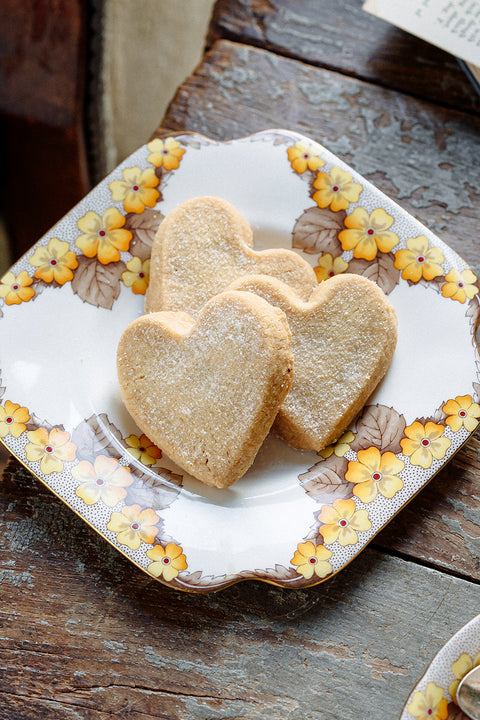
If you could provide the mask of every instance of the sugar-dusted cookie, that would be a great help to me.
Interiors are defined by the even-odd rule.
[[[305,260],[291,250],[283,249],[270,249],[257,252],[252,249],[252,232],[246,220],[231,204],[222,199],[214,197],[197,197],[184,202],[169,212],[160,225],[153,243],[150,267],[150,282],[145,301],[146,312],[165,310],[181,310],[195,316],[206,302],[213,296],[224,290],[229,283],[247,273],[258,273],[276,277],[290,285],[303,299],[307,299],[317,282],[313,269]]]
[[[185,313],[168,311],[145,315],[131,322],[122,334],[118,347],[117,364],[120,388],[125,405],[140,429],[172,459],[185,470],[208,485],[223,487],[231,485],[248,470],[270,428],[291,384],[292,362],[289,327],[283,312],[259,297],[247,292],[223,292],[209,301],[195,320]]]
[[[230,289],[245,290],[255,293],[283,310],[286,314],[292,335],[292,348],[294,359],[294,373],[292,386],[278,413],[273,429],[294,447],[318,451],[337,440],[365,403],[388,369],[394,353],[397,337],[397,322],[394,308],[377,285],[364,277],[344,273],[320,283],[307,302],[303,301],[286,285],[275,279],[264,276],[247,276],[232,283]]]

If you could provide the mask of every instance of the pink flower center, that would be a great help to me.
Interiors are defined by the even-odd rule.
[[[338,185],[333,185],[331,189],[333,193],[334,191],[336,194],[339,190],[340,189]]]
[[[343,528],[347,527],[348,526],[348,522],[347,520],[343,518],[338,523],[339,526]]]
[[[53,258],[50,261],[50,265],[53,267],[57,265],[57,260]]]
[[[11,286],[13,291],[18,291],[20,286],[16,283]]]
[[[102,238],[106,236],[106,231],[103,229],[101,229],[100,231],[99,229],[98,236]]]
[[[378,481],[381,480],[382,476],[383,475],[379,472],[377,471],[372,474],[372,478],[374,481]]]
[[[375,229],[371,227],[369,227],[366,231],[369,236],[373,236],[375,233]]]
[[[135,531],[139,530],[140,526],[141,525],[137,522],[133,522],[130,527],[131,527],[131,529]]]
[[[420,263],[420,264],[425,262],[425,257],[421,255],[417,257],[417,262]]]
[[[5,418],[5,422],[8,424],[10,424],[14,422],[14,421],[13,417],[9,416]]]
[[[318,561],[316,557],[314,556],[310,556],[308,560],[309,563],[313,565],[316,564],[317,564]]]
[[[49,454],[53,453],[54,450],[52,446],[48,445],[45,448],[45,452],[49,453]]]
[[[132,186],[132,190],[135,192],[137,192],[139,190],[139,186],[136,184]]]
[[[104,479],[99,477],[99,478],[96,479],[96,484],[99,486],[101,486],[105,484],[105,483]]]
[[[169,565],[171,563],[171,559],[169,557],[165,557],[162,559],[162,563],[165,565]]]
[[[430,440],[426,438],[422,439],[421,443],[423,447],[428,447],[430,444]]]

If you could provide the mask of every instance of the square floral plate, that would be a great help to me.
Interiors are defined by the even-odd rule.
[[[326,149],[301,135],[283,130],[272,130],[223,143],[192,134],[154,140],[134,153],[51,229],[0,281],[0,437],[9,450],[75,512],[141,569],[162,581],[183,590],[210,592],[249,577],[288,587],[312,586],[341,570],[438,471],[468,439],[480,419],[478,354],[475,339],[479,310],[477,278],[460,257],[423,226]],[[339,442],[320,454],[294,450],[270,433],[249,472],[231,488],[217,491],[187,476],[139,432],[122,405],[116,375],[116,346],[128,322],[142,314],[152,240],[162,217],[180,202],[199,195],[217,195],[231,202],[251,222],[255,248],[290,247],[312,263],[320,283],[337,272],[355,272],[375,280],[395,305],[400,336],[393,362],[383,382]]]
[[[410,695],[403,710],[400,720],[414,720],[430,717],[434,720],[445,718],[453,720],[468,720],[468,716],[461,711],[456,703],[456,692],[461,679],[474,667],[480,664],[480,616],[476,616],[456,633],[437,654],[432,661],[427,670]]]

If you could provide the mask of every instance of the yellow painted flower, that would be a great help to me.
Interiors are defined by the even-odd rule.
[[[350,431],[346,431],[339,439],[336,444],[332,444],[317,453],[324,458],[327,458],[334,454],[338,457],[343,457],[350,448],[350,444],[354,439],[355,435]]]
[[[347,229],[341,231],[338,236],[344,251],[353,250],[354,258],[361,258],[369,261],[375,258],[378,250],[387,254],[399,241],[398,236],[393,232],[388,230],[395,220],[381,208],[373,210],[370,214],[363,208],[357,207],[351,214],[346,217],[344,222]]]
[[[339,499],[333,502],[333,506],[324,505],[317,519],[322,523],[319,529],[320,534],[322,535],[326,544],[331,544],[338,540],[339,544],[343,546],[355,544],[358,542],[358,531],[368,531],[371,527],[371,523],[368,516],[368,512],[364,509],[356,510],[355,500],[351,499]]]
[[[82,461],[71,469],[71,474],[80,484],[76,489],[76,494],[88,505],[92,505],[101,500],[109,507],[113,507],[128,494],[125,488],[132,484],[133,478],[129,469],[120,465],[117,459],[100,455],[95,458],[93,466],[89,461]]]
[[[450,399],[443,407],[443,411],[447,414],[446,423],[454,432],[458,432],[464,426],[468,432],[472,432],[478,425],[480,417],[480,405],[474,402],[469,394],[464,396],[457,396],[454,400]]]
[[[101,264],[106,264],[120,260],[120,251],[128,251],[132,235],[130,231],[124,228],[125,218],[116,208],[112,207],[106,210],[101,217],[93,211],[88,211],[83,217],[78,220],[77,225],[83,234],[76,239],[75,244],[82,251],[86,257],[91,258],[97,256]]]
[[[353,176],[349,173],[337,167],[333,167],[329,173],[323,172],[318,173],[313,185],[317,191],[311,196],[320,208],[330,207],[332,211],[346,210],[350,203],[357,202],[362,191],[362,185],[353,181]]]
[[[340,257],[333,258],[330,253],[326,253],[318,258],[318,263],[314,270],[318,281],[321,282],[329,278],[342,273],[348,268],[348,263]]]
[[[152,163],[155,167],[162,167],[168,171],[178,168],[183,155],[186,150],[180,146],[180,142],[171,137],[164,139],[155,138],[146,145],[151,154],[148,157],[148,161]]]
[[[446,720],[448,716],[448,701],[443,695],[443,689],[434,682],[429,682],[426,687],[425,692],[419,690],[415,692],[407,708],[408,712],[417,720]]]
[[[373,502],[378,493],[387,498],[391,498],[403,488],[403,481],[397,474],[404,469],[405,463],[392,452],[381,453],[377,447],[371,447],[367,449],[358,451],[356,461],[349,461],[345,479],[354,484],[353,494],[365,503]]]
[[[313,151],[306,143],[298,142],[292,147],[288,148],[287,153],[291,166],[297,173],[301,174],[307,170],[315,171],[320,167],[324,165],[324,161],[316,154]]]
[[[296,571],[308,580],[312,578],[314,574],[321,578],[325,578],[334,571],[328,560],[332,555],[331,551],[321,544],[315,546],[311,541],[303,543],[299,543],[293,557],[290,561],[292,565],[297,566]]]
[[[146,206],[150,208],[154,207],[160,195],[159,191],[154,188],[160,183],[153,168],[147,168],[143,171],[138,167],[132,168],[127,168],[122,172],[123,180],[116,180],[111,182],[109,186],[111,191],[113,200],[123,202],[123,206],[126,212],[131,212],[137,214],[143,213]]]
[[[65,462],[70,462],[75,459],[76,447],[70,440],[70,434],[57,428],[52,429],[50,432],[45,428],[41,428],[27,433],[27,438],[29,441],[25,448],[27,459],[32,462],[40,461],[40,469],[43,474],[49,474],[55,472],[62,472]]]
[[[55,238],[51,238],[47,247],[41,246],[36,249],[29,261],[31,265],[37,268],[34,274],[35,278],[42,280],[47,283],[54,281],[60,285],[65,284],[73,279],[73,270],[78,267],[78,262],[75,253],[69,249],[69,243]]]
[[[26,429],[26,423],[31,419],[27,408],[21,406],[6,399],[4,406],[0,406],[0,438],[4,438],[9,434],[16,438],[18,438]]]
[[[142,510],[140,505],[136,504],[124,507],[121,512],[113,512],[107,525],[107,529],[116,533],[118,542],[127,546],[134,551],[139,548],[142,541],[152,545],[158,532],[156,525],[160,519],[153,509],[149,508]]]
[[[466,300],[466,298],[471,299],[478,293],[478,288],[474,283],[478,282],[476,276],[469,268],[459,273],[456,269],[452,269],[445,277],[446,282],[442,287],[442,296],[458,301],[463,304]]]
[[[410,457],[411,464],[420,466],[426,469],[430,468],[432,463],[433,459],[442,459],[450,446],[451,442],[447,437],[443,436],[445,426],[429,421],[424,425],[417,420],[413,424],[406,427],[405,432],[406,437],[401,440],[400,443],[404,454]]]
[[[134,294],[140,294],[145,295],[149,283],[150,259],[143,261],[138,257],[134,257],[126,264],[127,270],[122,273],[122,281],[126,287],[131,287]]]
[[[162,457],[162,453],[160,449],[150,441],[148,437],[144,434],[139,437],[133,434],[128,437],[125,440],[128,452],[136,459],[148,466],[153,465],[156,461]]]
[[[409,238],[406,242],[407,248],[398,250],[395,254],[395,267],[401,271],[402,278],[413,282],[417,282],[422,278],[429,281],[443,274],[443,269],[441,265],[445,259],[443,254],[439,248],[435,247],[429,247],[428,240],[423,234],[415,238]]]
[[[451,668],[455,678],[449,685],[448,691],[455,703],[456,701],[456,693],[461,679],[472,669],[480,664],[480,653],[476,655],[473,660],[467,653],[464,653],[452,664]]]
[[[33,280],[26,271],[21,271],[16,277],[13,272],[9,271],[4,275],[0,281],[0,298],[4,298],[7,305],[22,304],[20,303],[29,301],[35,294],[35,291],[31,287]]]
[[[157,578],[162,577],[166,581],[170,581],[178,576],[179,572],[187,569],[188,565],[182,548],[174,543],[168,543],[165,547],[156,545],[145,553],[153,562],[148,565],[147,570],[150,574]]]

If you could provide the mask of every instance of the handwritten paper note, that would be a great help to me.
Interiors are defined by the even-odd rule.
[[[480,66],[480,0],[365,0],[363,9],[447,51],[472,65]]]

